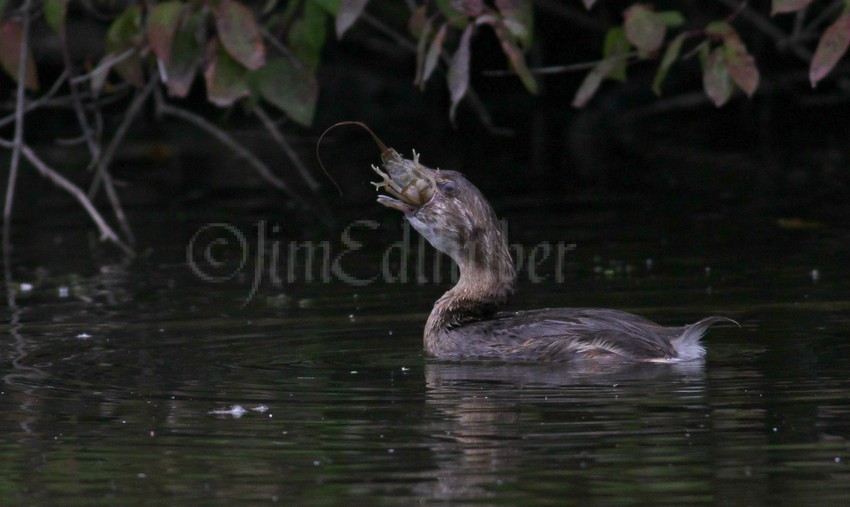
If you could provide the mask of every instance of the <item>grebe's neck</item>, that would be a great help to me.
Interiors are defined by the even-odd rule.
[[[435,304],[426,324],[425,334],[426,348],[430,348],[429,341],[447,329],[492,316],[507,300],[514,291],[516,276],[515,268],[505,239],[499,227],[482,229],[478,238],[468,242],[456,251],[450,252],[451,256],[459,266],[460,276],[456,285],[442,296]]]

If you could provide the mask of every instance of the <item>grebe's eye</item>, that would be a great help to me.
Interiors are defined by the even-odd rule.
[[[456,190],[456,186],[455,182],[451,181],[447,181],[440,184],[440,187],[442,191],[449,195],[453,194]]]

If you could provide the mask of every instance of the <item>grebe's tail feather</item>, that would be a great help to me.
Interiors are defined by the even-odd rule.
[[[730,322],[740,327],[740,324],[734,320],[725,317],[715,316],[711,316],[703,319],[693,324],[684,327],[681,335],[671,340],[671,344],[675,350],[677,355],[676,361],[688,361],[702,358],[705,354],[705,349],[701,346],[700,341],[702,337],[709,327],[717,323],[724,322]]]

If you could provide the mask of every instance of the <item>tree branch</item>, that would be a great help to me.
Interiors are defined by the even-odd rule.
[[[158,113],[176,117],[188,122],[205,131],[233,151],[240,157],[245,159],[257,172],[261,177],[307,209],[312,208],[304,197],[291,189],[288,184],[274,174],[266,164],[238,142],[231,136],[202,117],[194,113],[166,103],[158,93],[155,96]]]
[[[302,178],[307,184],[311,191],[317,191],[321,186],[303,163],[297,153],[292,147],[262,107],[258,104],[253,107],[253,111],[263,124],[271,136],[279,145],[298,171]]]
[[[30,12],[31,0],[25,0],[22,9],[22,37],[18,55],[19,59],[17,72],[16,104],[15,117],[15,129],[13,141],[11,146],[12,150],[9,175],[5,197],[3,213],[3,227],[2,234],[3,248],[7,258],[10,258],[11,246],[11,219],[14,200],[14,194],[23,142],[24,124],[26,101],[25,86],[29,45]]]

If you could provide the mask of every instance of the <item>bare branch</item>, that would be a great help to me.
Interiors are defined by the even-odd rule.
[[[302,195],[293,191],[288,184],[274,174],[266,164],[224,131],[197,114],[169,104],[164,101],[158,92],[155,96],[158,113],[172,116],[188,122],[205,131],[232,150],[240,157],[245,159],[257,172],[261,177],[306,208],[311,207]]]
[[[307,184],[311,191],[315,191],[319,189],[320,185],[303,163],[297,153],[292,147],[262,107],[255,105],[253,111],[263,124],[273,139],[277,142],[296,168],[303,179]]]
[[[15,129],[13,141],[11,146],[12,150],[9,175],[4,203],[2,239],[4,252],[8,254],[11,250],[11,219],[14,200],[14,194],[23,142],[24,124],[26,101],[25,86],[29,45],[30,12],[31,0],[25,0],[22,9],[22,36],[19,51],[19,59],[17,73],[16,104],[15,117]]]
[[[68,77],[68,72],[63,72],[55,81],[49,90],[42,96],[35,100],[30,101],[26,104],[24,112],[25,114],[40,107],[51,99],[57,93],[61,86],[65,82]],[[16,112],[9,115],[4,118],[0,119],[0,128],[1,128],[17,120],[16,119],[17,114]]]

